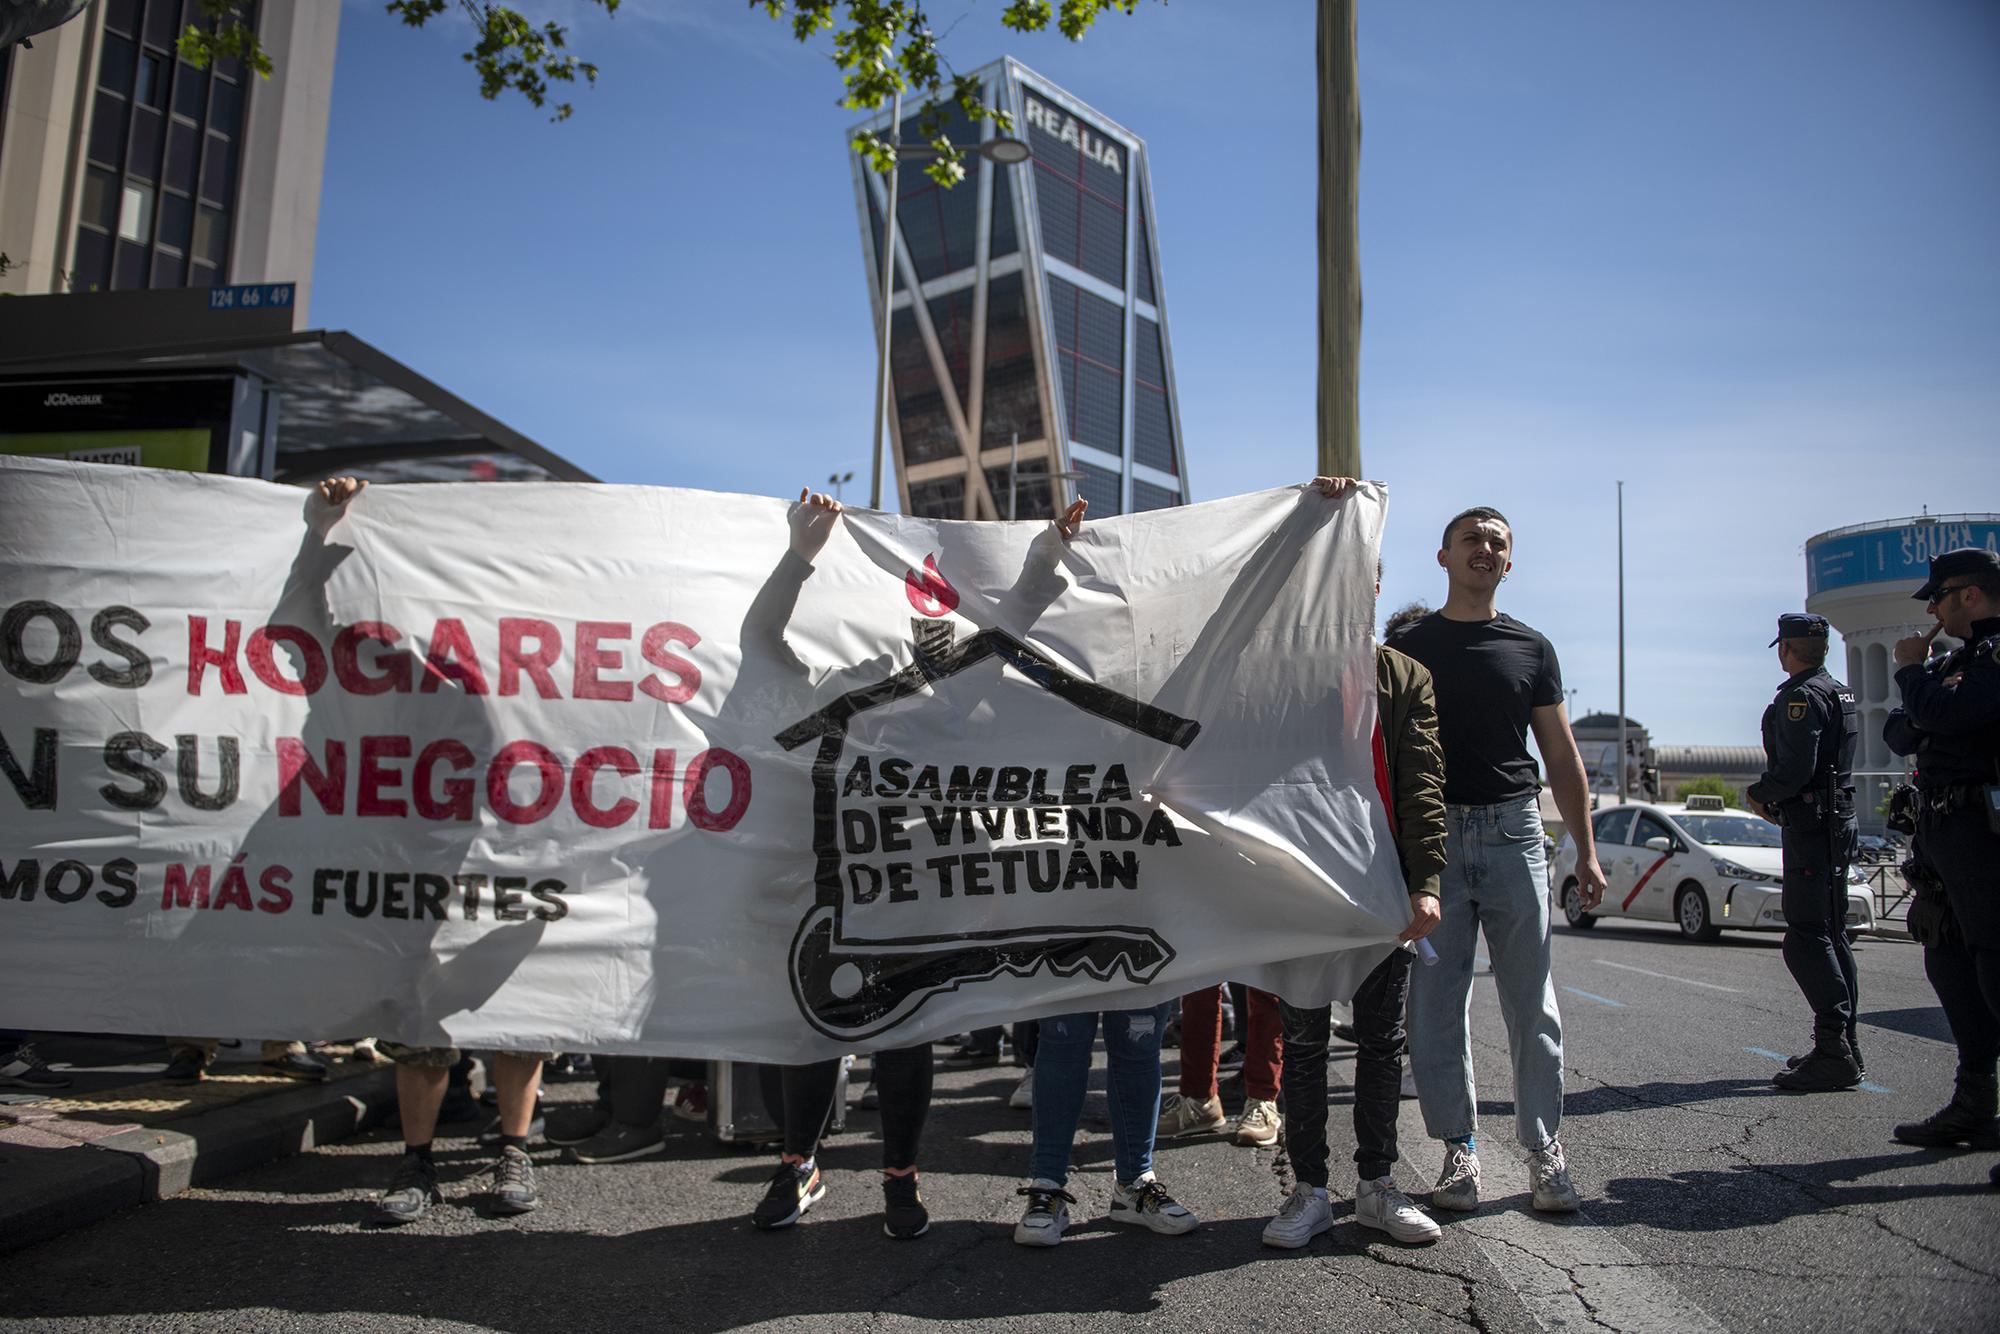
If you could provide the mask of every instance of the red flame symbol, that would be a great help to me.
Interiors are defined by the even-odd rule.
[[[906,596],[914,609],[928,617],[942,617],[959,606],[959,594],[940,572],[934,555],[927,555],[924,562],[924,573],[906,570],[905,583]]]

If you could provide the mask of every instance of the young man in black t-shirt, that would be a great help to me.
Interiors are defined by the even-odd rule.
[[[1409,1037],[1414,1075],[1428,1131],[1446,1144],[1446,1162],[1430,1200],[1436,1208],[1475,1209],[1480,1172],[1474,1136],[1476,1098],[1470,1048],[1469,1009],[1477,937],[1484,930],[1512,1049],[1518,1142],[1528,1152],[1535,1208],[1568,1212],[1580,1207],[1558,1136],[1563,1094],[1561,1022],[1550,971],[1550,910],[1537,770],[1525,739],[1532,728],[1567,829],[1578,842],[1577,874],[1585,908],[1598,906],[1605,884],[1592,842],[1585,772],[1569,727],[1556,652],[1545,636],[1495,609],[1496,590],[1511,568],[1512,530],[1498,510],[1482,507],[1463,511],[1447,525],[1438,560],[1449,576],[1446,604],[1389,641],[1431,671],[1444,753],[1448,861],[1441,883],[1442,924],[1430,936],[1439,964],[1415,970],[1410,996]]]

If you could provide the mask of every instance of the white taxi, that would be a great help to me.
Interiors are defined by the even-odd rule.
[[[1582,911],[1575,872],[1575,840],[1566,834],[1551,863],[1551,881],[1557,905],[1570,927],[1587,930],[1600,919],[1673,922],[1690,941],[1713,941],[1723,929],[1784,930],[1781,902],[1782,860],[1779,828],[1749,813],[1727,809],[1720,797],[1690,796],[1685,804],[1630,803],[1598,811],[1592,816],[1598,859],[1609,886],[1595,914]],[[1874,904],[1864,872],[1850,868],[1846,928],[1850,937],[1874,928]]]

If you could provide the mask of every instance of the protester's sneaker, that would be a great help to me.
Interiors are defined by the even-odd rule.
[[[608,1124],[596,1135],[567,1149],[566,1158],[579,1164],[607,1164],[627,1161],[659,1153],[666,1148],[666,1140],[657,1119],[647,1125],[629,1125],[615,1121]]]
[[[543,1140],[552,1146],[567,1147],[581,1144],[592,1139],[609,1127],[612,1123],[607,1110],[601,1104],[570,1104],[552,1107],[544,1118]]]
[[[1357,1031],[1353,1023],[1345,1021],[1333,1022],[1330,1028],[1330,1035],[1332,1039],[1351,1045],[1358,1045]]]
[[[1109,1215],[1110,1221],[1138,1225],[1163,1234],[1182,1234],[1194,1230],[1199,1220],[1193,1212],[1173,1199],[1160,1184],[1153,1173],[1148,1172],[1130,1184],[1114,1183]]]
[[[1032,1110],[1033,1105],[1035,1072],[1031,1067],[1024,1074],[1009,1096],[1008,1107],[1018,1110]]]
[[[673,1115],[680,1119],[695,1122],[706,1122],[708,1107],[708,1092],[706,1081],[692,1081],[680,1087],[671,1108]]]
[[[1228,1121],[1218,1095],[1204,1099],[1195,1099],[1179,1093],[1169,1094],[1163,1103],[1157,1127],[1157,1138],[1177,1138],[1212,1132],[1221,1129]]]
[[[1056,1246],[1069,1223],[1068,1206],[1075,1203],[1074,1197],[1053,1181],[1038,1178],[1016,1192],[1027,1198],[1027,1206],[1013,1233],[1013,1239],[1017,1244],[1029,1246]]]
[[[1358,1225],[1387,1233],[1396,1241],[1408,1244],[1435,1243],[1442,1235],[1440,1227],[1402,1192],[1388,1175],[1375,1180],[1360,1180],[1355,1199],[1355,1220]]]
[[[792,1225],[825,1195],[825,1188],[817,1165],[812,1163],[799,1164],[781,1163],[774,1174],[764,1197],[753,1213],[752,1223],[761,1230],[775,1230]]]
[[[70,1079],[52,1072],[30,1043],[21,1043],[0,1066],[0,1086],[42,1091],[66,1088],[73,1083]]]
[[[324,1062],[303,1051],[288,1051],[280,1055],[262,1061],[263,1068],[286,1078],[305,1081],[324,1081],[328,1076],[328,1067]]]
[[[916,1173],[897,1176],[885,1176],[883,1183],[885,1206],[884,1233],[894,1239],[913,1239],[927,1232],[930,1225],[928,1212],[922,1200]]]
[[[1305,1247],[1313,1237],[1331,1229],[1334,1224],[1330,1199],[1326,1189],[1301,1182],[1295,1186],[1278,1213],[1263,1229],[1262,1240],[1265,1245],[1278,1248],[1295,1249]]]
[[[490,1204],[493,1213],[505,1215],[523,1214],[538,1208],[540,1201],[535,1182],[533,1164],[526,1152],[512,1145],[503,1145],[493,1168]]]
[[[208,1061],[206,1054],[197,1048],[174,1048],[169,1055],[169,1061],[162,1074],[162,1079],[167,1082],[188,1084],[201,1082],[205,1077],[205,1071]]]
[[[503,1141],[502,1118],[496,1112],[479,1130],[476,1138],[481,1147],[494,1148],[500,1146]],[[546,1123],[539,1100],[525,1138],[531,1141],[545,1136]]]
[[[377,1225],[394,1226],[417,1221],[432,1204],[443,1204],[443,1196],[438,1188],[434,1164],[414,1153],[405,1153],[400,1160],[388,1188],[374,1203],[372,1216]]]
[[[1268,1147],[1277,1144],[1282,1127],[1282,1117],[1274,1101],[1254,1098],[1246,1101],[1244,1110],[1237,1119],[1233,1132],[1235,1144],[1253,1147]]]
[[[353,1062],[371,1064],[389,1063],[390,1058],[379,1050],[377,1038],[367,1037],[356,1041],[353,1045],[348,1059]]]
[[[1536,1210],[1550,1212],[1576,1212],[1580,1207],[1580,1199],[1572,1183],[1564,1151],[1558,1140],[1553,1140],[1542,1150],[1529,1156],[1528,1163],[1533,1190],[1532,1205]]]
[[[1458,1211],[1471,1211],[1477,1208],[1479,1197],[1480,1166],[1475,1151],[1467,1143],[1446,1141],[1447,1154],[1445,1164],[1430,1196],[1432,1207]]]

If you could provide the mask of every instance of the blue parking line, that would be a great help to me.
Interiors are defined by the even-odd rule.
[[[1568,985],[1561,985],[1560,990],[1613,1008],[1626,1008],[1623,1002],[1597,995]]]
[[[1780,1053],[1757,1047],[1745,1047],[1744,1051],[1783,1063],[1788,1061],[1788,1057]],[[1858,1086],[1863,1091],[1878,1094],[1893,1094],[1893,1090],[1864,1079]]]

